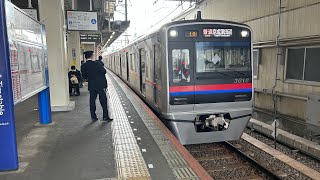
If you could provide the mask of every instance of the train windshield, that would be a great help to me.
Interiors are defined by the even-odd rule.
[[[199,73],[205,72],[234,71],[251,71],[251,65],[250,42],[196,42],[196,71]]]

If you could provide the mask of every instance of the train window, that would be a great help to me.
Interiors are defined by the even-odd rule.
[[[160,79],[161,77],[161,61],[160,63],[161,59],[160,46],[161,45],[155,45],[155,58],[154,62],[156,63],[156,68],[157,72],[156,73],[157,77],[155,78]]]
[[[250,71],[251,69],[250,46],[250,42],[196,42],[196,51],[197,61],[196,66],[197,72],[204,72],[225,71],[235,71],[233,70],[242,71]]]
[[[190,82],[189,67],[190,69],[189,49],[174,49],[172,50],[173,76],[173,83],[186,82]]]
[[[135,64],[136,62],[135,66],[136,72],[138,72],[139,66],[139,54],[137,53],[138,54],[134,54]]]
[[[149,55],[147,51],[145,51],[145,69],[146,77],[149,77],[149,62],[150,58],[149,60]]]
[[[125,69],[126,68],[126,64],[125,59],[123,55],[120,55],[121,62],[122,64],[122,68]]]
[[[134,66],[135,68],[134,55],[135,54],[130,54],[130,69],[133,71],[135,71],[134,68],[135,70]]]

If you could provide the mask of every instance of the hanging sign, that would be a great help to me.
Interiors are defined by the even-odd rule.
[[[68,30],[81,31],[81,30],[96,31],[98,30],[97,13],[98,12],[94,12],[76,11],[67,11],[67,22]]]

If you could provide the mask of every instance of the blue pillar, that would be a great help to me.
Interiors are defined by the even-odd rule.
[[[42,25],[42,32],[43,46],[44,56],[45,72],[45,76],[46,84],[47,88],[38,94],[38,102],[39,110],[40,124],[49,124],[52,122],[51,113],[50,91],[49,84],[49,79],[48,64],[47,53],[46,38],[46,34],[45,25]]]
[[[16,134],[14,116],[14,107],[12,85],[9,48],[6,25],[5,0],[0,0],[0,171],[13,170],[18,170],[18,159],[16,139]]]
[[[40,124],[50,124],[52,122],[51,117],[51,113],[50,98],[50,94],[49,87],[47,88],[38,94],[38,102],[39,110]]]

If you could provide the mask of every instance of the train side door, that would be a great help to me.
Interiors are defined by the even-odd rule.
[[[128,58],[128,52],[126,52],[126,64],[127,78],[128,83],[129,81],[129,58],[128,60],[129,56]]]
[[[173,111],[191,112],[194,108],[194,100],[195,92],[194,81],[195,83],[194,76],[194,59],[193,42],[169,42],[168,56],[169,86],[169,102],[171,106],[170,109]]]
[[[140,89],[141,93],[145,96],[146,88],[145,79],[146,81],[146,55],[144,49],[139,49],[139,61],[140,77]]]

